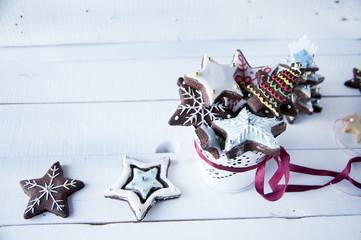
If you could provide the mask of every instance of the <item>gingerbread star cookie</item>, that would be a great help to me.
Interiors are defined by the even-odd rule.
[[[237,69],[235,74],[234,77],[235,81],[242,87],[249,85],[253,85],[253,86],[257,84],[257,79],[258,71],[261,70],[266,73],[269,74],[274,71],[277,67],[277,65],[262,66],[256,67],[251,67],[241,50],[237,50],[234,54],[232,62],[236,64]]]
[[[140,221],[144,218],[149,210],[157,201],[177,198],[181,195],[181,191],[167,178],[167,172],[170,162],[170,158],[165,158],[151,162],[141,162],[135,159],[125,156],[123,157],[123,173],[116,183],[115,183],[104,192],[104,197],[127,201],[135,215],[137,220]]]
[[[293,89],[293,93],[294,93],[298,96],[303,100],[306,101],[310,101],[311,97],[311,86],[307,84],[300,84]]]
[[[30,198],[26,209],[24,213],[24,218],[26,219],[31,218],[42,213],[46,211],[50,212],[58,216],[64,217],[68,217],[69,213],[69,210],[67,202],[67,197],[77,191],[84,187],[84,183],[78,180],[71,179],[63,177],[63,172],[60,164],[57,162],[52,165],[45,175],[41,178],[37,179],[26,180],[22,180],[20,184],[23,190]]]
[[[234,79],[235,72],[237,68],[235,63],[227,64],[220,64],[215,61],[211,58],[205,55],[204,55],[202,59],[201,70],[198,71],[192,74],[186,74],[184,77],[185,83],[189,86],[193,88],[201,91],[204,101],[206,106],[209,107],[215,102],[223,97],[227,97],[233,99],[242,99],[243,95],[241,90],[239,86]]]
[[[286,123],[275,118],[265,118],[257,116],[253,114],[244,107],[240,112],[236,118],[213,121],[212,126],[215,132],[225,140],[225,144],[224,148],[226,156],[229,158],[234,158],[248,151],[258,151],[270,155],[275,156],[279,155],[280,147],[275,137],[285,131],[286,127]]]
[[[344,83],[346,87],[347,86],[353,88],[359,89],[361,92],[361,70],[360,70],[356,68],[355,69],[354,67],[353,72],[354,77],[350,80],[349,80]]]
[[[344,128],[344,132],[348,132],[352,133],[356,135],[356,141],[358,144],[361,140],[361,125],[360,121],[361,117],[359,115],[355,114],[354,114],[346,117],[348,120]]]
[[[297,97],[294,104],[297,109],[302,112],[307,114],[308,115],[312,115],[314,111],[312,101],[306,101],[301,98],[302,97]]]
[[[300,82],[312,85],[316,85],[322,83],[325,79],[325,77],[313,71],[307,71],[309,72],[304,72],[300,78]],[[306,68],[305,70],[307,70]]]
[[[203,149],[210,153],[215,159],[219,159],[221,155],[222,151],[221,148],[220,139],[219,137],[214,131],[211,127],[201,126],[195,130],[196,139],[199,143],[202,149]]]
[[[169,121],[169,125],[193,126],[196,127],[205,125],[206,126],[210,126],[213,120],[228,118],[234,117],[236,115],[233,111],[228,108],[221,102],[215,102],[209,107],[206,106],[204,101],[202,92],[189,86],[185,83],[183,78],[179,78],[177,84],[179,87],[179,91],[181,102],[177,109]]]

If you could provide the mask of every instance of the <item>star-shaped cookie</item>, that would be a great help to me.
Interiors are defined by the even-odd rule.
[[[348,120],[344,128],[344,132],[348,132],[352,133],[356,135],[356,140],[358,144],[361,140],[361,126],[360,119],[361,119],[359,115],[355,114],[345,117],[348,119]]]
[[[269,74],[275,70],[277,66],[277,65],[262,66],[256,67],[251,67],[241,50],[237,50],[234,54],[232,63],[235,63],[237,68],[236,72],[234,76],[235,81],[241,86],[253,85],[253,86],[257,84],[257,75],[259,70],[261,70],[266,73]]]
[[[216,135],[214,131],[211,127],[201,126],[195,130],[195,134],[196,136],[195,140],[198,141],[201,148],[205,150],[211,154],[215,159],[219,159],[221,155],[222,150],[221,149],[220,142],[220,138]]]
[[[243,95],[241,90],[239,86],[234,79],[234,75],[237,68],[235,63],[227,64],[220,64],[208,56],[204,55],[202,59],[201,70],[192,74],[186,74],[184,77],[185,83],[189,86],[193,88],[201,91],[203,96],[204,101],[207,107],[209,107],[218,100],[223,97],[228,97],[232,99],[242,99]]]
[[[228,118],[234,117],[236,114],[221,102],[215,102],[209,107],[206,106],[204,101],[202,92],[189,86],[185,83],[183,78],[179,78],[177,84],[179,87],[179,91],[181,102],[177,109],[169,121],[169,125],[193,126],[196,127],[205,125],[206,126],[210,126],[213,120]]]
[[[225,140],[225,153],[228,158],[234,158],[248,151],[258,151],[270,155],[275,156],[279,155],[280,147],[275,137],[285,131],[286,127],[286,123],[275,118],[264,118],[255,115],[245,108],[243,108],[236,118],[213,121],[212,126],[215,132]]]
[[[325,80],[325,77],[319,74],[318,74],[314,71],[308,71],[303,73],[300,78],[300,82],[312,85],[317,85],[321,83]]]
[[[355,69],[354,67],[353,72],[354,77],[350,80],[349,80],[344,83],[346,87],[347,86],[353,88],[359,89],[361,92],[361,70],[358,70],[356,67]]]
[[[293,93],[294,93],[298,96],[303,100],[306,101],[310,101],[311,97],[311,86],[310,86],[306,84],[300,84],[295,87],[294,86]]]
[[[313,108],[312,102],[310,101],[306,101],[299,97],[298,96],[294,104],[297,109],[302,112],[307,114],[308,115],[312,115],[314,111]]]
[[[63,177],[63,172],[60,164],[61,163],[57,162],[52,165],[45,175],[41,178],[37,179],[25,180],[20,181],[20,184],[25,193],[30,197],[27,207],[24,213],[24,218],[27,219],[33,217],[42,213],[46,211],[50,212],[58,216],[65,217],[69,216],[69,210],[67,202],[67,197],[77,191],[84,187],[84,183],[78,180],[71,179]]]
[[[180,191],[175,185],[171,183],[167,177],[167,172],[170,162],[170,158],[165,158],[151,162],[141,162],[135,159],[125,156],[123,157],[123,172],[121,177],[110,187],[103,193],[106,198],[112,198],[127,201],[135,215],[137,220],[141,221],[145,216],[149,210],[155,203],[156,201],[177,198],[181,195]]]

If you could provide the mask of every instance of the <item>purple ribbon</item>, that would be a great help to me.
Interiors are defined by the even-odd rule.
[[[347,180],[357,188],[361,189],[361,184],[350,177],[352,163],[361,162],[361,155],[350,159],[343,171],[339,172],[309,168],[293,164],[290,164],[290,156],[282,146],[280,149],[280,155],[275,157],[267,156],[263,162],[253,166],[244,168],[230,167],[217,164],[206,158],[195,142],[195,149],[199,156],[208,164],[217,169],[233,172],[245,172],[257,168],[255,179],[255,188],[258,193],[267,200],[272,201],[277,201],[283,196],[285,192],[299,192],[323,188],[324,187],[329,185],[338,183],[343,180]],[[332,180],[322,185],[289,185],[290,172],[294,172],[318,176],[326,176],[333,177]],[[264,182],[266,162],[272,158],[277,162],[278,168],[274,174],[268,182],[272,190],[270,193],[264,193]],[[285,184],[279,184],[284,175],[285,179]]]

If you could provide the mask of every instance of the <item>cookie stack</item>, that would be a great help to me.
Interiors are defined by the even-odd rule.
[[[353,75],[354,77],[352,79],[348,80],[343,84],[346,86],[352,88],[359,89],[361,92],[361,70],[357,69],[358,68],[353,68]]]
[[[283,120],[282,114],[297,116],[297,111],[292,100],[292,92],[298,85],[301,73],[299,64],[294,64],[287,69],[280,70],[275,66],[251,67],[240,50],[237,50],[229,64],[221,64],[205,54],[202,60],[201,69],[178,79],[179,91],[181,102],[169,121],[169,125],[193,126],[195,130],[195,147],[200,158],[202,173],[207,182],[217,189],[228,191],[240,191],[254,182],[254,169],[269,156],[279,156],[280,148],[276,137],[286,130],[286,124]]]
[[[320,84],[324,81],[325,77],[316,72],[320,69],[317,65],[314,60],[314,56],[318,49],[305,35],[297,41],[289,44],[290,53],[288,57],[281,61],[280,66],[284,68],[289,68],[292,64],[297,62],[301,63],[303,75],[300,78],[300,82],[298,86],[294,89],[292,99],[297,110],[297,112],[302,112],[311,115],[315,112],[322,112],[322,107],[320,104],[320,99],[323,97],[320,93]],[[295,120],[297,115],[293,116],[286,115],[286,118],[289,123],[293,123]]]

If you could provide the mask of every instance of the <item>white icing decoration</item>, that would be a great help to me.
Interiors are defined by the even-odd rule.
[[[288,45],[290,50],[290,56],[287,57],[282,60],[281,59],[281,64],[285,64],[289,66],[293,63],[295,62],[294,54],[299,52],[303,50],[305,50],[311,57],[307,65],[308,68],[318,68],[318,67],[314,60],[314,56],[318,50],[318,47],[310,41],[307,37],[308,36],[304,36],[297,41],[293,42]]]
[[[246,102],[244,99],[238,100],[232,99],[225,97],[224,98],[224,105],[230,109],[234,112],[237,112],[239,109],[243,107]]]
[[[236,70],[237,69],[231,65],[233,64],[220,64],[211,59],[209,62],[209,58],[204,54],[202,61],[203,61],[202,68],[198,73],[198,77],[193,74],[187,74],[186,76],[196,80],[204,86],[206,92],[210,102],[205,104],[209,107],[209,106],[213,105],[215,99],[219,97],[219,95],[226,91],[234,92],[235,93],[242,97],[242,91],[239,89],[234,89],[237,84],[234,79],[234,75]]]
[[[298,104],[305,108],[310,112],[312,113],[313,111],[313,107],[311,101],[305,101],[300,98],[298,98],[297,101]]]
[[[307,98],[308,100],[311,96],[311,89],[308,85],[304,84],[300,84],[294,88],[296,89],[304,94]]]
[[[247,140],[255,141],[272,149],[276,149],[279,148],[279,145],[275,143],[275,137],[272,135],[271,130],[272,127],[281,123],[282,122],[274,118],[265,118],[254,115],[245,108],[243,108],[236,118],[229,119],[217,120],[213,122],[227,133],[227,138],[232,141],[226,141],[225,151],[229,151],[233,148]]]
[[[197,90],[187,86],[187,88],[183,87],[180,87],[183,93],[184,99],[186,100],[193,99],[193,105],[188,104],[184,104],[179,105],[178,109],[181,109],[180,116],[185,112],[189,115],[186,121],[182,124],[184,125],[189,122],[193,124],[199,121],[198,126],[204,126],[202,125],[208,126],[208,124],[205,120],[205,116],[209,116],[211,121],[219,119],[218,114],[213,112],[214,109],[219,110],[224,112],[226,107],[220,102],[215,103],[209,108],[205,107],[205,102],[204,102],[202,94],[200,90]],[[198,98],[196,94],[199,94]]]
[[[158,170],[157,168],[153,168],[150,170],[144,172],[144,171],[134,168],[133,171],[133,178],[130,183],[128,183],[125,187],[125,189],[136,191],[138,191],[141,195],[142,199],[145,200],[150,191],[154,188],[162,188],[163,186],[156,178],[157,176]]]
[[[220,147],[219,136],[215,133],[213,129],[209,127],[201,126],[203,127],[201,127],[208,136],[209,141],[208,146],[211,147],[215,148],[218,152],[219,156],[221,156],[222,152],[221,148]]]
[[[123,156],[123,172],[121,177],[110,187],[103,193],[105,197],[120,199],[127,201],[134,212],[136,217],[138,221],[142,220],[145,216],[148,210],[155,204],[156,200],[163,200],[175,198],[180,196],[181,194],[180,190],[172,183],[171,183],[167,177],[167,170],[170,163],[169,158],[164,158],[156,161],[150,162],[141,162],[135,159],[128,157]],[[159,178],[162,182],[168,186],[168,187],[163,186],[162,188],[158,189],[150,194],[143,203],[140,198],[139,195],[134,192],[134,190],[128,190],[123,188],[132,174],[132,165],[139,169],[152,169],[158,167],[160,171],[159,174]]]
[[[297,41],[293,42],[288,45],[290,50],[290,54],[291,60],[289,61],[293,62],[293,55],[296,53],[300,52],[301,50],[305,50],[311,57],[318,51],[318,47],[307,38],[307,36],[303,36]]]
[[[257,85],[257,78],[256,76],[258,71],[260,70],[264,71],[269,74],[274,71],[277,67],[279,65],[275,64],[270,65],[266,66],[251,67],[241,50],[237,50],[234,54],[232,62],[237,66],[237,70],[234,76],[236,81],[237,81],[237,74],[240,79],[240,81],[242,81],[246,83],[246,84],[250,84]]]
[[[40,204],[41,201],[44,196],[47,201],[49,198],[52,200],[52,204],[51,209],[53,209],[56,205],[56,210],[58,211],[62,211],[63,207],[66,206],[61,203],[63,200],[58,200],[54,197],[53,193],[57,193],[56,189],[60,188],[64,188],[68,190],[72,187],[76,187],[76,182],[74,179],[69,182],[67,179],[63,184],[59,185],[55,185],[54,180],[60,173],[57,173],[59,169],[54,165],[53,167],[48,170],[52,171],[50,175],[47,171],[47,175],[51,178],[50,179],[49,183],[45,183],[44,186],[40,185],[34,180],[26,180],[25,183],[24,187],[27,187],[28,190],[32,188],[39,188],[39,193],[41,193],[41,195],[33,200],[30,201],[31,204],[26,208],[25,213],[25,214],[31,211],[33,214],[34,212],[34,208],[35,206]]]

